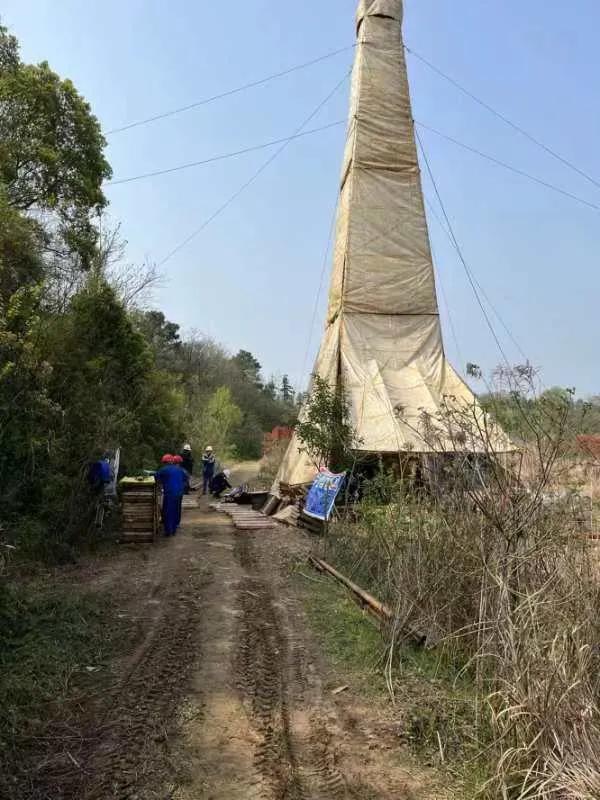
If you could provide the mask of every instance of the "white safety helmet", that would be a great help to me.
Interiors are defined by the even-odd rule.
[[[185,443],[187,444],[184,444],[182,450],[186,452],[189,451],[191,452],[192,448],[190,444],[189,443]]]
[[[225,469],[224,471],[223,469],[223,473],[226,478],[229,478],[231,474],[231,472],[229,469]]]
[[[213,452],[213,447],[211,446],[207,446],[206,448],[206,452]]]

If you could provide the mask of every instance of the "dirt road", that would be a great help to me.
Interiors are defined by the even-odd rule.
[[[291,566],[306,554],[309,544],[301,534],[285,530],[244,533],[235,531],[227,517],[210,510],[205,502],[185,511],[183,528],[176,538],[148,549],[125,549],[111,565],[99,564],[90,579],[99,587],[109,587],[120,600],[116,623],[124,625],[128,653],[111,665],[111,689],[87,704],[85,729],[55,767],[52,797],[133,800],[334,800],[345,798],[376,800],[442,797],[422,775],[412,778],[398,754],[394,734],[370,709],[349,694],[331,695],[331,678],[312,637],[290,575]]]

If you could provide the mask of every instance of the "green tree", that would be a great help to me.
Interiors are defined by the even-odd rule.
[[[222,386],[217,389],[208,400],[200,421],[200,429],[196,438],[202,441],[206,444],[210,443],[215,449],[217,453],[226,456],[231,455],[234,434],[238,426],[242,423],[243,415],[239,407],[233,402],[231,391],[228,387]]]
[[[5,522],[26,507],[39,477],[38,462],[43,459],[50,442],[48,432],[57,421],[58,409],[48,391],[53,368],[42,356],[39,346],[40,331],[39,286],[22,286],[5,301],[0,300],[0,486],[0,516]]]
[[[327,467],[336,470],[348,469],[354,460],[352,452],[360,442],[350,420],[349,406],[343,391],[331,387],[327,381],[315,374],[311,390],[305,401],[302,415],[295,427],[296,434],[302,446],[301,450],[305,452],[317,468]]]
[[[5,187],[9,203],[16,209],[26,212],[33,209],[42,209],[56,214],[62,238],[67,248],[80,255],[83,266],[88,266],[93,258],[96,233],[89,215],[103,208],[107,203],[102,190],[102,182],[111,176],[111,170],[103,152],[106,143],[97,120],[92,114],[89,106],[77,92],[71,81],[62,79],[44,62],[38,65],[27,65],[20,61],[17,40],[8,34],[5,28],[0,27],[0,181]]]
[[[292,405],[294,402],[295,393],[294,389],[290,383],[288,375],[283,375],[282,382],[280,390],[280,394],[281,398],[284,403]]]
[[[9,34],[4,27],[0,26],[0,70],[3,71],[12,69],[16,69],[19,65],[19,50],[18,41],[15,36]]]
[[[572,437],[577,433],[588,432],[588,418],[593,418],[593,414],[588,415],[592,404],[576,403],[573,398],[574,390],[560,387],[553,387],[537,395],[531,390],[521,389],[480,395],[479,400],[484,410],[491,414],[505,432],[518,440],[527,441],[535,437],[540,430],[546,431],[546,435],[555,435],[557,431],[563,429],[565,416],[568,416]]]
[[[262,456],[263,452],[264,432],[259,420],[254,413],[248,411],[243,414],[243,418],[234,436],[234,442],[236,453],[240,458],[249,459],[258,459]]]
[[[270,400],[276,400],[277,394],[277,389],[275,381],[272,376],[265,385],[263,390],[266,397]]]
[[[155,465],[159,447],[178,433],[177,404],[169,382],[156,369],[153,353],[111,288],[99,275],[92,273],[85,285],[73,298],[66,313],[52,318],[42,343],[52,368],[49,390],[52,399],[61,409],[60,420],[49,433],[47,454],[45,459],[46,477],[40,497],[40,511],[47,526],[48,537],[59,543],[73,544],[85,529],[88,511],[85,500],[87,495],[86,472],[89,461],[105,449],[121,447],[126,465],[131,469]]]
[[[0,297],[7,304],[11,295],[22,287],[37,284],[44,278],[44,267],[42,252],[44,241],[44,234],[38,223],[25,217],[9,205],[5,192],[0,185]]]
[[[152,348],[159,364],[163,368],[168,368],[174,366],[173,359],[181,345],[179,332],[180,328],[178,324],[168,321],[163,313],[157,310],[138,312],[133,315],[138,328]]]
[[[240,350],[233,360],[235,364],[239,367],[244,376],[249,383],[258,386],[262,385],[260,372],[261,370],[261,365],[251,352],[244,350]]]

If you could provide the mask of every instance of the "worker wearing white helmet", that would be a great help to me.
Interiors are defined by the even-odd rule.
[[[193,475],[194,465],[194,459],[192,453],[192,448],[189,443],[185,443],[183,446],[180,454],[182,461],[181,465],[187,474],[188,478],[186,489],[186,495],[190,490],[189,481]]]
[[[203,476],[203,494],[207,494],[207,492],[210,488],[211,483],[214,476],[216,460],[214,454],[213,447],[209,445],[206,447],[202,456]]]

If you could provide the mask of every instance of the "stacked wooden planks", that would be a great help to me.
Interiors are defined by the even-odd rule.
[[[288,505],[281,508],[273,515],[273,519],[277,521],[292,527],[298,527],[299,519],[301,511],[296,505]]]
[[[279,489],[281,496],[287,498],[288,500],[295,501],[299,499],[303,499],[306,496],[308,488],[305,484],[290,484],[281,482],[279,486]]]
[[[127,543],[134,543],[153,542],[158,534],[159,519],[158,504],[158,488],[154,477],[131,478],[127,477],[120,481],[119,486],[121,494],[121,516],[122,528],[119,541]]]
[[[214,510],[225,513],[230,516],[235,527],[241,530],[253,530],[274,529],[278,527],[278,524],[268,517],[246,505],[237,505],[234,503],[217,503],[210,506]]]

